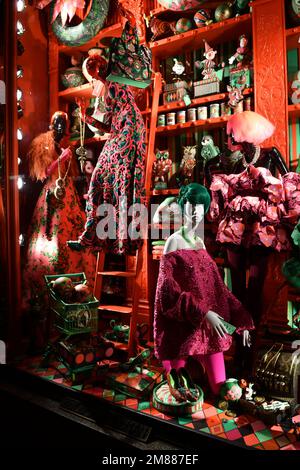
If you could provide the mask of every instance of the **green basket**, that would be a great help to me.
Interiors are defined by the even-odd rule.
[[[98,325],[98,310],[99,302],[94,296],[93,300],[85,303],[76,303],[68,304],[59,298],[57,296],[51,287],[51,282],[62,276],[72,279],[74,286],[86,282],[86,278],[85,273],[81,273],[69,274],[45,275],[44,277],[48,289],[50,309],[54,312],[55,316],[54,323],[55,327],[61,332],[67,335],[73,335],[81,333],[88,333],[97,331]]]

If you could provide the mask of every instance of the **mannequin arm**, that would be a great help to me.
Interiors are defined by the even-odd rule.
[[[171,204],[171,203],[176,201],[176,197],[168,197],[159,205],[154,214],[153,218],[153,222],[154,224],[158,224],[159,222],[159,215],[163,210],[163,209]]]
[[[66,160],[72,157],[72,152],[69,146],[68,148],[63,150],[61,155],[50,165],[48,167],[46,171],[46,174],[48,178],[54,171],[55,171],[58,166],[58,162],[62,163]]]

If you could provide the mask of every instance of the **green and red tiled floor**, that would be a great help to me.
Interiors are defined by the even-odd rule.
[[[240,416],[236,418],[227,417],[224,412],[206,401],[203,405],[202,410],[190,416],[184,417],[177,417],[169,416],[158,411],[153,407],[151,401],[143,400],[132,398],[118,392],[98,386],[86,385],[73,385],[69,380],[64,377],[67,371],[63,364],[54,361],[49,368],[40,368],[41,357],[25,359],[17,365],[22,370],[58,384],[98,397],[111,402],[117,405],[131,409],[150,415],[155,419],[168,421],[199,433],[205,433],[213,435],[239,445],[254,447],[263,450],[300,450],[300,441],[297,441],[293,433],[284,433],[280,426],[269,427],[261,421],[251,416]]]

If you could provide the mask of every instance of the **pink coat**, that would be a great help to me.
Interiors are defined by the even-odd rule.
[[[226,286],[221,277],[217,266],[205,249],[196,250],[182,249],[164,255],[161,260],[156,293],[154,316],[154,328],[155,354],[160,359],[174,359],[184,356],[213,353],[228,350],[232,342],[232,337],[228,335],[221,339],[216,333],[211,330],[204,318],[208,310],[213,310],[237,328],[237,333],[255,328],[250,315]]]

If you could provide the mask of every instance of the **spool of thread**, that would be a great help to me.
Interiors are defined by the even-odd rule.
[[[158,118],[157,125],[160,126],[165,126],[166,124],[166,117],[163,113],[162,115],[159,115]]]
[[[187,112],[188,121],[196,121],[196,108],[189,108]]]
[[[177,123],[185,123],[186,121],[186,112],[185,110],[181,110],[177,112]]]
[[[219,103],[214,103],[210,105],[210,118],[216,118],[220,116],[220,107]]]
[[[167,125],[175,125],[176,121],[176,113],[174,112],[170,113],[168,113],[167,116]]]
[[[208,113],[207,106],[202,106],[197,108],[197,114],[198,120],[206,120],[208,115]]]

